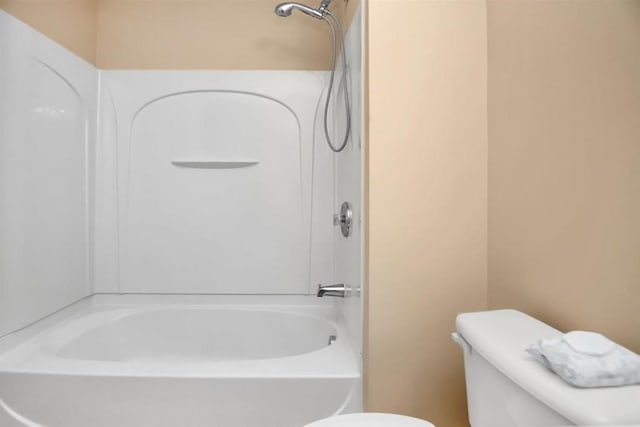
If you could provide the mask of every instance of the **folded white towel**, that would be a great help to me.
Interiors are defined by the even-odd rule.
[[[571,385],[584,388],[618,386],[640,384],[640,356],[597,333],[581,331],[572,331],[560,337],[540,340],[526,349],[529,353]]]

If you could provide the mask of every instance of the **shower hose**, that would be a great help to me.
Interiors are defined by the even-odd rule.
[[[347,85],[347,71],[345,45],[344,36],[341,24],[332,12],[327,9],[326,14],[329,18],[323,17],[324,21],[328,24],[331,30],[333,43],[332,44],[332,67],[324,111],[324,133],[329,147],[332,151],[337,153],[343,151],[347,144],[350,135],[351,125],[349,93]],[[330,135],[328,124],[328,113],[334,84],[337,54],[337,49],[336,36],[339,35],[342,49],[342,60],[343,72],[342,79],[344,90],[345,109],[346,115],[346,128],[344,136],[339,146],[334,144]]]

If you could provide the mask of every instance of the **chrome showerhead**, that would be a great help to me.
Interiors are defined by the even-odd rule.
[[[293,10],[298,10],[304,13],[317,19],[323,19],[323,14],[319,11],[303,4],[292,2],[285,2],[287,3],[282,3],[276,6],[275,11],[277,15],[282,17],[286,17],[290,16]]]

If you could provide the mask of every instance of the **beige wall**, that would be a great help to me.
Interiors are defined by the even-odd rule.
[[[112,69],[125,68],[154,69],[328,69],[330,62],[331,37],[326,24],[296,12],[286,19],[276,16],[273,11],[277,0],[100,0],[98,27],[97,63],[99,68]]]
[[[0,0],[0,9],[3,9],[58,43],[64,46],[90,63],[95,64],[97,0]]]
[[[584,329],[600,331],[640,352],[640,0],[552,1],[516,1],[494,0],[488,6],[489,52],[489,222],[489,302],[491,307],[516,307],[563,329]]]
[[[331,42],[330,33],[325,23],[297,13],[286,19],[276,16],[273,11],[277,1],[271,0],[0,0],[0,7],[102,69],[287,69],[302,70],[329,69],[331,59]],[[335,0],[331,6],[347,27],[358,4],[358,0]],[[315,1],[308,3],[315,6]]]
[[[487,183],[486,58],[486,9],[484,1],[369,0],[369,84],[368,223],[367,298],[365,360],[365,408],[370,411],[395,412],[426,418],[441,427],[467,426],[462,351],[449,339],[457,312],[482,309],[486,306]]]

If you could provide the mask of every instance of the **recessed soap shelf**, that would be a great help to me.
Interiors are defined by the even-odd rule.
[[[255,160],[174,160],[170,162],[175,166],[189,168],[214,169],[227,169],[249,167],[258,164],[259,162]]]

